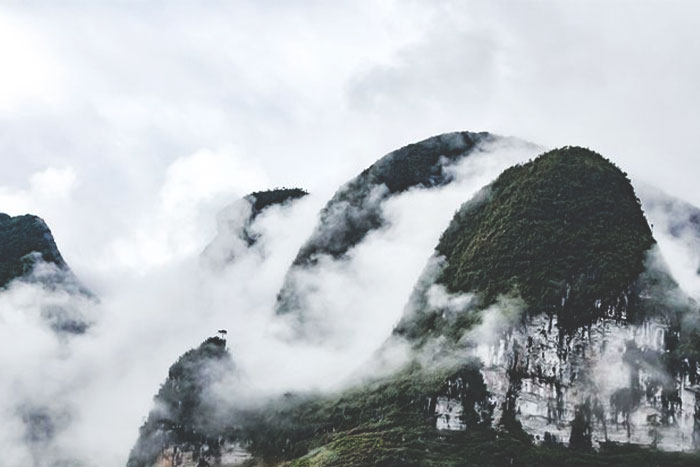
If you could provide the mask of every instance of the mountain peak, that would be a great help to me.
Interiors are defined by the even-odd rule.
[[[211,388],[232,373],[235,367],[232,357],[226,347],[226,339],[215,336],[206,339],[197,348],[187,351],[170,367],[167,378],[154,398],[155,407],[149,414],[146,421],[140,429],[140,436],[129,457],[128,467],[144,467],[152,465],[156,460],[165,456],[168,448],[185,445],[190,446],[189,455],[195,458],[220,455],[221,441],[218,436],[215,420],[219,414],[216,407],[217,397],[211,393]]]
[[[59,252],[50,230],[45,222],[40,217],[28,214],[13,217],[0,212],[0,287],[4,287],[13,279],[18,278],[30,273],[38,259],[55,265],[61,269],[67,269],[67,265]],[[31,257],[32,253],[37,253],[39,258]]]
[[[592,322],[624,293],[642,273],[647,252],[655,242],[631,183],[624,172],[602,156],[588,149],[568,146],[550,151],[524,164],[508,168],[490,185],[461,207],[442,236],[435,253],[443,262],[434,280],[452,294],[475,293],[484,306],[494,303],[499,296],[517,296],[523,299],[529,312],[557,312],[561,327],[572,328]],[[435,316],[423,316],[414,324],[419,328],[443,326]],[[398,327],[399,333],[420,334],[428,329],[410,329],[409,318]]]

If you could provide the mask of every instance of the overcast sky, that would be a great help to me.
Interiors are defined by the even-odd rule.
[[[615,161],[634,178],[651,179],[664,189],[699,204],[697,135],[700,113],[700,4],[689,2],[519,2],[415,1],[335,2],[313,1],[187,2],[5,1],[0,8],[0,210],[14,214],[32,212],[46,218],[70,264],[79,271],[122,267],[141,269],[161,264],[200,248],[215,231],[214,212],[229,201],[252,190],[278,186],[302,186],[324,197],[386,152],[435,134],[456,130],[485,130],[522,137],[547,147],[571,144],[589,146]]]

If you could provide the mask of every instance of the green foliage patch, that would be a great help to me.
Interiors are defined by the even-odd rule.
[[[462,206],[441,238],[436,250],[447,259],[437,280],[451,292],[477,292],[485,305],[492,304],[501,293],[522,297],[530,310],[536,312],[558,310],[560,326],[571,328],[590,323],[610,304],[614,304],[644,270],[645,255],[655,241],[630,182],[625,173],[597,153],[580,147],[565,147],[548,152],[525,164],[512,167],[505,171],[473,201]],[[594,305],[598,299],[602,303],[598,309]]]

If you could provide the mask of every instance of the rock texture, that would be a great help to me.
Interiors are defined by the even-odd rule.
[[[164,449],[154,462],[153,467],[237,467],[244,466],[252,457],[248,451],[238,443],[229,443],[223,442],[214,453],[207,444],[200,447],[174,445]]]
[[[611,442],[633,443],[680,451],[697,449],[700,441],[700,408],[695,395],[700,389],[700,375],[697,357],[697,305],[678,288],[661,260],[631,184],[619,169],[595,153],[579,148],[565,148],[542,155],[534,161],[507,170],[494,183],[461,208],[441,239],[435,255],[420,281],[395,332],[420,348],[432,342],[447,342],[481,358],[483,378],[492,397],[494,427],[514,431],[523,430],[538,440],[558,441],[583,449]],[[453,398],[443,400],[435,408],[438,429],[463,430],[459,406]]]
[[[669,374],[662,365],[656,365],[667,351],[666,344],[668,324],[652,320],[637,325],[626,322],[624,318],[604,318],[571,334],[563,334],[556,317],[540,315],[531,319],[523,326],[508,332],[494,344],[478,346],[477,353],[485,364],[482,371],[489,390],[496,398],[496,419],[501,419],[504,410],[512,410],[526,432],[539,441],[551,436],[567,444],[570,440],[576,417],[582,412],[589,412],[585,420],[593,446],[610,441],[654,446],[668,450],[693,450],[699,446],[700,398],[696,398],[700,386],[693,384],[689,373]]]

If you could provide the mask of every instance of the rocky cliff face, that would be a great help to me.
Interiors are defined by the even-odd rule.
[[[207,445],[202,446],[201,448],[195,449],[189,446],[173,445],[163,449],[153,464],[154,467],[240,467],[246,465],[252,458],[249,452],[238,443],[232,443],[224,442],[216,447],[216,452]]]
[[[477,350],[484,364],[483,373],[489,389],[496,399],[496,419],[503,417],[503,410],[511,410],[526,432],[540,442],[551,436],[565,443],[574,442],[577,434],[573,431],[577,417],[584,417],[583,429],[580,435],[588,438],[586,442],[596,446],[609,441],[654,446],[667,450],[692,450],[698,447],[700,408],[696,395],[700,389],[688,372],[669,375],[663,367],[654,365],[668,350],[666,343],[667,324],[652,320],[636,325],[627,323],[624,319],[604,318],[571,334],[563,335],[555,316],[540,316],[528,320],[525,325],[509,332],[493,345],[480,345]]]

